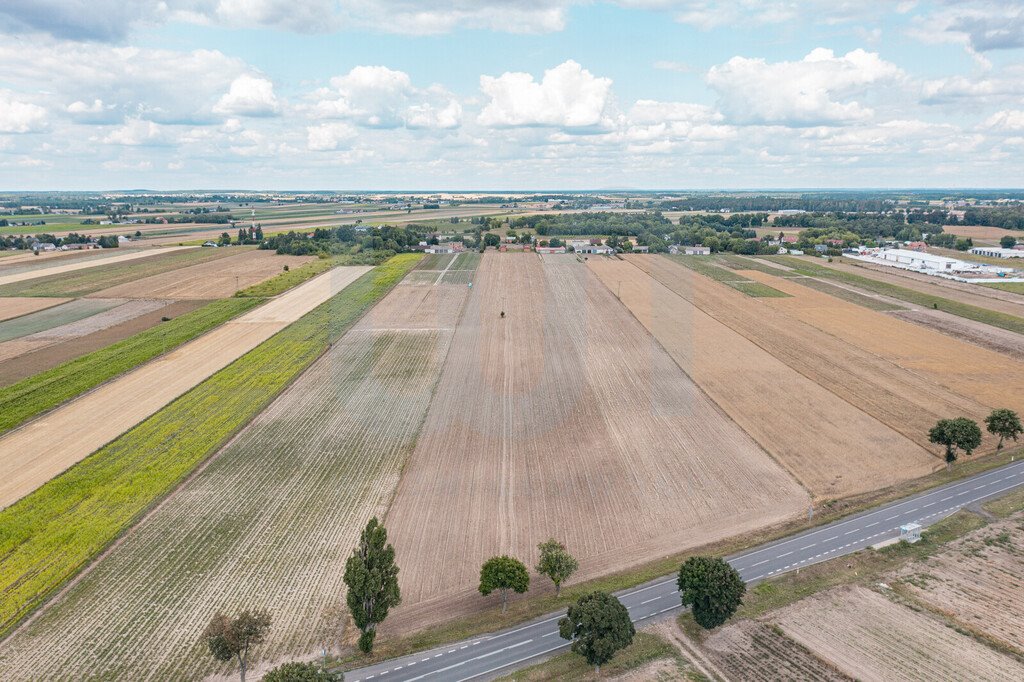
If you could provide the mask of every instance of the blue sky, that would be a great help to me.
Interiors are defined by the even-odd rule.
[[[0,8],[0,189],[224,188],[285,189],[575,189],[608,188],[963,187],[1024,186],[1024,2],[828,0],[620,0],[613,2],[535,0],[8,0]]]

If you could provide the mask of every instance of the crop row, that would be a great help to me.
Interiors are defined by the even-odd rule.
[[[418,257],[402,255],[391,260],[360,278],[340,293],[103,448],[0,513],[0,636],[8,631],[120,535],[130,525],[240,429],[359,319],[368,308],[385,295],[415,264]]]

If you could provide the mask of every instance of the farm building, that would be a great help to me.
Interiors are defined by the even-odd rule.
[[[576,253],[588,254],[607,255],[611,254],[612,250],[610,247],[602,245],[595,245],[587,244],[583,246],[574,247]]]
[[[547,246],[537,246],[535,251],[539,254],[562,254],[566,253],[566,247],[564,246],[555,247]]]
[[[879,259],[914,269],[944,271],[952,271],[960,269],[967,264],[956,259],[904,249],[888,249],[880,251],[876,256]]]
[[[710,255],[711,251],[710,247],[696,245],[694,246],[686,246],[683,251],[685,255]]]
[[[975,247],[970,249],[970,253],[981,256],[996,258],[1024,258],[1024,249],[1015,248],[1011,249],[996,247]]]

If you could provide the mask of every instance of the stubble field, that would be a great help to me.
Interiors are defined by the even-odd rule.
[[[509,553],[533,565],[537,543],[552,536],[562,540],[581,561],[580,579],[590,577],[788,518],[806,509],[808,494],[701,392],[589,271],[572,257],[539,257],[533,254],[487,254],[482,262],[416,448],[405,471],[386,521],[402,565],[403,611],[418,624],[452,615],[452,596],[473,594],[482,561],[495,554]]]

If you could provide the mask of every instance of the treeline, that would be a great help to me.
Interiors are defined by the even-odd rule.
[[[695,195],[682,198],[658,201],[656,207],[660,210],[751,212],[773,212],[783,210],[801,210],[817,212],[849,211],[880,212],[891,210],[895,204],[895,200],[864,195],[846,196],[824,195],[776,196],[764,195],[748,196],[736,195]]]
[[[27,250],[33,249],[35,244],[42,243],[52,244],[59,246],[70,244],[96,243],[103,248],[119,248],[119,242],[117,236],[111,235],[105,235],[95,238],[84,234],[70,233],[60,237],[50,234],[42,234],[31,236],[20,235],[16,236],[0,236],[0,248],[7,249]]]
[[[666,234],[671,228],[673,224],[658,211],[639,213],[611,213],[603,212],[568,214],[522,216],[512,220],[511,229],[532,228],[539,236],[556,235],[568,236],[581,235],[638,236],[648,233],[657,234]]]
[[[342,226],[335,228],[317,228],[312,234],[291,232],[271,236],[260,243],[260,248],[275,250],[278,254],[299,255],[338,255],[353,254],[362,251],[385,251],[393,253],[407,251],[422,241],[427,241],[423,227],[415,224],[411,224],[400,228],[388,225],[357,230],[349,226]]]
[[[977,225],[997,227],[1014,230],[1024,230],[1024,205],[1009,205],[996,207],[975,207],[967,208],[961,224],[968,225]]]

